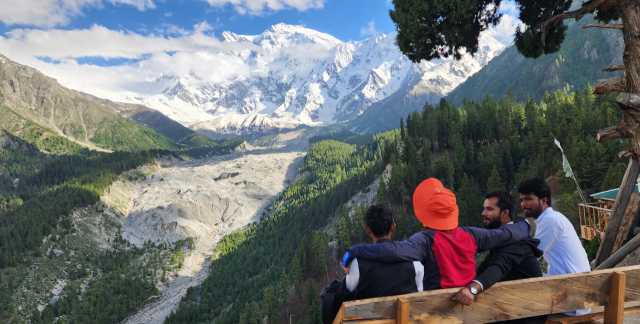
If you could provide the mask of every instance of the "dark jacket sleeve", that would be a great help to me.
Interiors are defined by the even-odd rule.
[[[477,252],[482,252],[504,246],[521,240],[528,236],[530,231],[530,224],[525,220],[503,226],[497,229],[486,229],[471,227],[463,227],[462,229],[466,231],[473,236],[477,245]]]
[[[406,240],[397,242],[381,243],[368,245],[364,244],[355,245],[348,250],[352,258],[359,258],[386,262],[409,261],[421,261],[426,258],[428,251],[430,248],[430,242],[425,232],[420,232],[415,234]]]
[[[477,271],[478,274],[475,279],[482,283],[483,290],[487,290],[496,283],[504,279],[512,268],[513,267],[521,263],[526,257],[526,253],[529,249],[529,247],[523,244],[513,244],[505,247],[495,249],[488,265],[488,267],[481,272]]]

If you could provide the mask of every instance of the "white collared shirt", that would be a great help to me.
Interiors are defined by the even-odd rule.
[[[549,207],[535,220],[536,228],[535,238],[540,240],[539,249],[544,251],[543,257],[547,261],[548,265],[547,275],[555,275],[586,272],[591,270],[587,255],[572,224],[565,216]],[[575,315],[582,315],[590,313],[590,309],[576,310]]]

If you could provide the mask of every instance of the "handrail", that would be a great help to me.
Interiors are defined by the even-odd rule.
[[[475,302],[470,306],[463,306],[451,300],[453,296],[460,288],[444,289],[409,294],[352,301],[343,303],[339,313],[335,319],[334,324],[367,323],[455,323],[476,324],[517,319],[549,314],[560,313],[590,307],[605,306],[605,324],[613,323],[623,315],[620,304],[626,301],[640,301],[640,266],[627,267],[581,273],[517,280],[497,283],[491,288],[479,294]]]

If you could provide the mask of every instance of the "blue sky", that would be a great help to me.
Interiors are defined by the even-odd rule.
[[[280,23],[304,26],[333,36],[342,41],[359,41],[379,33],[388,34],[396,29],[388,14],[392,6],[390,0],[0,0],[0,53],[17,62],[37,69],[68,87],[100,96],[102,92],[121,92],[143,85],[164,75],[188,76],[191,71],[200,71],[211,82],[229,80],[238,75],[250,73],[250,68],[237,57],[233,59],[223,54],[229,51],[255,50],[257,45],[251,44],[238,48],[238,44],[218,41],[218,37],[224,30],[246,35],[258,35],[273,25]],[[504,46],[510,43],[517,22],[517,9],[512,1],[503,1],[500,8],[504,15],[500,24],[487,32]]]
[[[373,32],[390,33],[396,28],[387,14],[393,5],[388,0],[283,0],[275,1],[257,0],[231,1],[212,0],[208,1],[186,0],[145,1],[131,0],[102,1],[90,0],[74,0],[78,7],[66,8],[51,8],[50,18],[41,18],[47,13],[29,13],[18,12],[18,17],[22,14],[25,18],[4,17],[0,14],[0,35],[17,28],[31,28],[86,29],[96,24],[112,30],[122,30],[135,32],[143,35],[157,33],[159,29],[166,29],[169,25],[189,30],[196,24],[206,21],[212,28],[211,32],[216,35],[226,30],[240,34],[257,35],[277,23],[300,25],[329,34],[343,41],[360,40],[371,36]],[[263,4],[262,9],[258,11],[249,9],[252,1],[257,3],[253,6]],[[280,2],[283,7],[274,9],[275,5],[269,6],[270,2]],[[22,6],[28,6],[29,0],[20,0]],[[38,2],[46,2],[50,0],[38,0]],[[242,3],[234,6],[232,2]]]

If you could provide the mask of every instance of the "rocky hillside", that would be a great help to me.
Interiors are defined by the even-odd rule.
[[[22,138],[31,137],[40,141],[51,136],[60,136],[86,147],[116,150],[170,149],[175,147],[175,143],[168,138],[121,116],[116,112],[88,99],[74,91],[59,85],[55,79],[46,76],[34,69],[14,62],[0,54],[0,107],[3,111],[0,126]],[[38,128],[33,131],[23,132],[26,126]]]
[[[107,99],[102,99],[89,94],[79,93],[85,98],[112,110],[127,118],[131,119],[141,125],[148,127],[161,134],[178,143],[192,146],[203,145],[214,146],[219,144],[169,118],[158,111],[139,104],[131,104],[115,102]]]
[[[395,32],[388,35],[380,34],[360,42],[343,42],[329,35],[299,26],[279,24],[256,36],[245,36],[223,31],[219,39],[233,49],[219,54],[233,62],[240,62],[239,76],[231,80],[209,81],[213,78],[202,71],[192,71],[189,77],[178,77],[166,74],[136,88],[145,89],[146,93],[128,92],[114,93],[99,89],[83,89],[83,91],[96,94],[114,101],[143,104],[159,111],[173,119],[213,138],[226,138],[248,135],[262,135],[301,125],[318,126],[351,120],[368,111],[370,107],[399,92],[419,96],[415,109],[421,108],[424,100],[436,101],[485,65],[505,47],[488,34],[483,35],[479,51],[474,57],[466,56],[460,61],[445,59],[413,64],[401,53],[395,44]]]
[[[558,53],[543,56],[537,59],[525,58],[519,54],[514,46],[509,47],[482,69],[448,94],[446,98],[457,104],[461,103],[464,98],[476,100],[481,100],[487,93],[495,97],[504,97],[511,88],[515,96],[515,101],[526,101],[529,96],[539,102],[543,97],[545,93],[551,93],[558,89],[562,89],[569,85],[571,91],[583,89],[587,84],[593,85],[597,79],[619,76],[621,72],[602,72],[609,64],[622,64],[622,54],[624,47],[622,36],[620,30],[594,28],[582,29],[585,24],[596,22],[590,17],[586,17],[578,22],[570,22],[566,37],[561,49]]]

